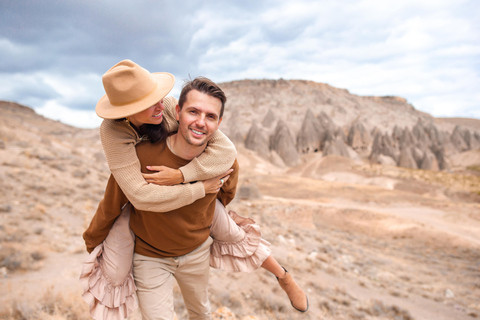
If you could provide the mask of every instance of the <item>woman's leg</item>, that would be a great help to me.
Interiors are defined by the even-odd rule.
[[[308,309],[308,299],[306,295],[302,289],[301,289],[287,270],[280,265],[271,254],[264,262],[261,267],[265,269],[275,275],[279,283],[282,288],[286,293],[290,300],[293,307],[297,310],[301,312],[306,312]]]
[[[296,283],[290,273],[278,263],[276,259],[272,256],[270,251],[264,244],[260,243],[258,248],[246,247],[238,251],[246,255],[233,257],[228,255],[223,256],[215,261],[217,256],[222,249],[218,248],[224,245],[228,247],[232,242],[236,246],[244,242],[242,241],[246,236],[246,232],[244,231],[245,225],[252,225],[256,222],[247,218],[242,218],[237,215],[232,213],[233,219],[221,203],[217,200],[215,213],[210,234],[215,241],[211,249],[211,266],[231,271],[252,271],[259,267],[261,267],[275,275],[280,285],[287,295],[290,300],[293,307],[297,310],[303,312],[308,311],[308,299],[304,292]],[[246,264],[241,260],[246,260],[261,251],[260,257],[264,257],[253,267],[250,263],[248,268],[242,268]],[[259,227],[257,225],[258,237],[260,237]],[[246,253],[252,251],[251,256]]]
[[[280,265],[272,255],[270,255],[264,262],[261,266],[261,267],[270,272],[278,278],[282,278],[285,277],[286,273],[285,269]]]
[[[210,263],[211,267],[228,271],[239,272],[252,272],[261,267],[265,260],[271,255],[270,244],[261,237],[260,227],[251,219],[241,217],[231,211],[229,214],[221,202],[217,200],[214,217],[210,229],[210,236],[215,240],[211,247]]]

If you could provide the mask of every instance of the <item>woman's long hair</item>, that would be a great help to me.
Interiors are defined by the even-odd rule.
[[[164,120],[159,124],[143,124],[138,128],[129,122],[131,127],[135,130],[142,139],[148,139],[151,143],[164,142],[166,141],[166,139],[170,134]],[[127,117],[126,118],[118,119],[115,121],[128,121]]]
[[[144,124],[139,127],[138,130],[140,136],[146,136],[150,142],[154,143],[161,142],[165,142],[167,137],[168,137],[169,133],[163,120],[160,124]]]

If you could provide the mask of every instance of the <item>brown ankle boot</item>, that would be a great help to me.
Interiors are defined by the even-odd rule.
[[[286,293],[291,302],[292,306],[297,310],[301,312],[306,312],[309,306],[307,297],[303,290],[302,290],[294,280],[290,273],[284,268],[285,272],[285,277],[281,278],[276,277],[281,287]]]

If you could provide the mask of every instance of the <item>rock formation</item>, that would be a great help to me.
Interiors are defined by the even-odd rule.
[[[424,156],[420,163],[419,168],[425,170],[431,170],[436,171],[440,170],[440,167],[437,159],[434,153],[429,149],[427,149],[424,154]]]
[[[400,152],[396,147],[392,138],[388,134],[384,134],[378,131],[374,138],[374,141],[372,145],[372,150],[369,158],[371,161],[378,162],[378,157],[381,155],[387,156],[394,160],[395,163],[397,163],[399,159]]]
[[[467,129],[459,127],[461,126],[456,126],[452,135],[452,142],[454,140],[461,144],[461,148],[458,150],[465,148],[466,145],[466,150],[479,149],[480,147],[480,137],[478,132],[472,133]]]
[[[338,134],[334,136],[329,136],[328,140],[325,143],[325,145],[323,150],[323,154],[324,156],[331,155],[337,155],[349,158],[349,153],[347,149],[347,146],[344,139],[341,134]]]
[[[452,143],[459,152],[463,152],[464,151],[469,150],[469,146],[466,140],[465,141],[465,137],[467,134],[458,126],[456,126],[452,134],[450,139]]]
[[[319,125],[320,123],[320,128],[324,130],[325,131],[333,132],[336,128],[337,127],[333,121],[326,113],[322,111],[319,115],[318,117]]]
[[[239,127],[239,123],[235,121],[230,121],[229,124],[226,129],[225,132],[231,141],[235,143],[239,143],[243,142],[244,138],[242,132]],[[237,109],[236,109],[228,116],[233,119],[238,119],[240,115]],[[225,129],[222,127],[219,128],[223,131]]]
[[[269,109],[269,110],[263,119],[262,123],[262,127],[263,126],[267,128],[271,128],[275,122],[277,120],[273,111],[271,110],[273,109]]]
[[[269,144],[269,140],[262,131],[254,120],[250,129],[247,134],[245,141],[245,147],[251,150],[255,151],[261,156],[268,159],[270,152]]]
[[[417,169],[418,167],[417,163],[415,160],[413,147],[406,145],[402,147],[400,151],[400,156],[398,162],[398,166],[402,167],[407,168]]]
[[[299,155],[298,155],[294,140],[286,123],[282,119],[278,123],[272,136],[270,136],[270,149],[276,151],[286,165],[291,166],[295,166],[299,161]]]
[[[370,135],[362,123],[356,120],[350,128],[347,139],[347,143],[357,152],[363,152],[367,151],[371,144],[372,140]]]
[[[303,154],[317,152],[321,150],[325,136],[325,130],[321,127],[320,123],[314,116],[311,110],[309,108],[305,115],[303,123],[300,131],[297,136],[296,146],[298,151]]]
[[[480,139],[477,139],[478,133],[474,132],[462,127],[456,126],[451,134],[441,131],[431,122],[424,122],[419,120],[411,129],[405,128],[394,127],[391,134],[376,132],[374,140],[372,144],[372,150],[369,157],[370,161],[381,163],[390,162],[385,157],[394,159],[398,166],[409,168],[418,168],[426,170],[447,170],[449,167],[448,155],[475,149],[480,147]]]

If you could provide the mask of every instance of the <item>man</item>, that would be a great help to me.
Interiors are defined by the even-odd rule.
[[[167,212],[153,212],[134,210],[130,217],[130,226],[136,237],[133,269],[140,308],[144,319],[173,319],[174,312],[173,303],[173,285],[176,280],[182,292],[190,319],[211,319],[211,314],[208,296],[209,260],[211,239],[209,235],[215,209],[215,202],[217,197],[225,206],[234,198],[238,177],[238,164],[235,162],[229,179],[225,179],[218,194],[208,194],[203,198],[181,208]],[[175,168],[183,166],[202,153],[222,121],[224,107],[226,100],[225,94],[214,82],[205,78],[196,78],[185,85],[180,96],[179,103],[176,107],[176,118],[179,122],[178,132],[168,138],[166,142],[153,143],[146,141],[137,145],[137,154],[142,166],[142,172],[147,173],[146,166],[164,166]],[[107,186],[104,198],[84,236],[89,252],[98,244],[88,241],[96,237],[92,233],[96,225],[102,225],[106,219],[114,219],[128,201],[112,175]]]

